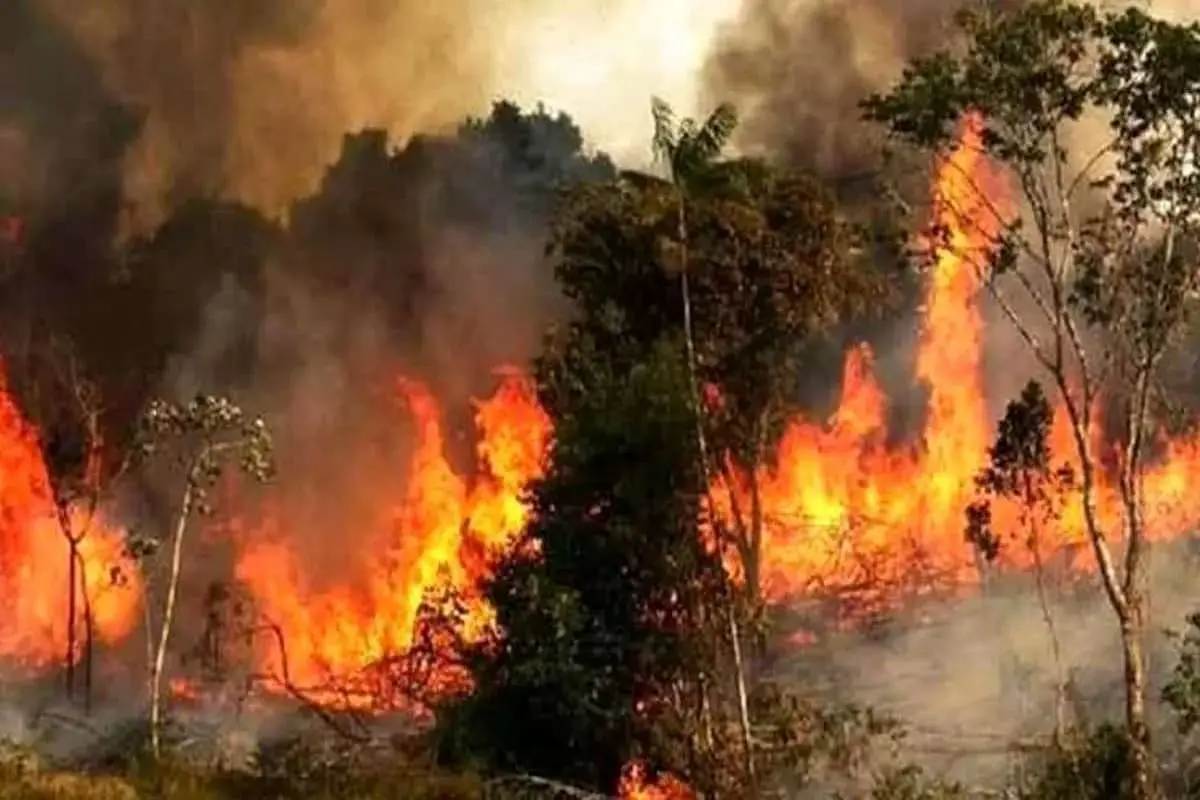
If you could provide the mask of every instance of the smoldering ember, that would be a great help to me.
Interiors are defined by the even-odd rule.
[[[13,0],[0,14],[0,708],[0,798],[315,798],[466,797],[1150,799],[1200,796],[1200,599],[1197,595],[1200,453],[1196,301],[1200,294],[1200,18],[1190,4],[1020,0],[997,4],[720,0],[655,5],[456,0],[436,12],[408,2],[275,2]]]

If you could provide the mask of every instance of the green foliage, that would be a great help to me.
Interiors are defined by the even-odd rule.
[[[671,106],[660,98],[654,97],[651,104],[653,122],[652,149],[666,171],[671,182],[685,194],[689,195],[704,187],[705,179],[716,171],[718,162],[738,126],[738,116],[735,108],[728,103],[719,104],[702,122],[688,117],[678,121]]]
[[[1022,544],[1036,550],[1038,528],[1054,524],[1061,514],[1063,499],[1076,478],[1069,464],[1054,465],[1048,439],[1053,421],[1053,411],[1041,385],[1035,381],[1029,381],[1017,400],[1010,402],[999,424],[996,440],[990,448],[988,462],[975,479],[979,496],[967,509],[967,537],[989,561],[996,559],[1002,545],[998,532],[992,527],[992,501],[1001,498],[1017,500],[1021,524],[1013,534],[1025,532],[1030,540]]]
[[[1171,679],[1163,689],[1163,700],[1175,714],[1179,733],[1184,736],[1191,734],[1200,724],[1200,613],[1193,613],[1186,619],[1187,629],[1182,633],[1174,633],[1180,657],[1173,670]]]
[[[772,440],[795,403],[804,343],[830,323],[872,307],[887,294],[885,277],[857,257],[859,231],[843,219],[831,195],[806,176],[783,172],[756,161],[724,163],[725,189],[689,197],[687,258],[698,380],[720,387],[725,404],[722,418],[711,420],[724,431],[721,442],[731,448]],[[685,320],[678,285],[678,226],[675,191],[668,184],[627,178],[618,183],[589,186],[575,194],[555,227],[552,242],[559,283],[581,313],[577,328],[585,327],[595,346],[620,358],[634,358],[664,336],[680,336]]]
[[[733,591],[722,565],[704,543],[703,478],[697,456],[693,414],[678,342],[664,338],[633,366],[596,346],[583,329],[540,361],[542,388],[560,399],[548,474],[531,488],[533,520],[512,554],[501,561],[484,591],[497,614],[498,636],[465,653],[476,691],[440,710],[442,755],[453,763],[482,766],[489,773],[536,775],[594,791],[612,792],[621,767],[635,758],[682,777],[694,790],[732,799],[752,792],[744,771],[730,643],[729,613],[743,626],[749,614],[743,595]],[[895,722],[862,709],[802,702],[768,683],[753,687],[749,698],[753,751],[760,789],[818,786],[824,780],[859,782],[877,748],[900,734]]]
[[[1080,730],[1069,736],[1060,744],[1033,758],[1028,766],[1031,773],[1017,795],[1022,800],[1113,800],[1135,796],[1131,780],[1130,739],[1126,731],[1116,726],[1104,725],[1091,731]]]
[[[683,368],[670,348],[658,347],[647,363],[624,373],[602,363],[589,365],[591,381],[569,415],[558,418],[548,473],[532,490],[533,523],[484,589],[495,610],[501,637],[468,655],[477,692],[448,714],[447,747],[451,755],[479,758],[493,771],[534,774],[604,791],[613,791],[622,765],[641,756],[655,764],[690,776],[703,777],[705,754],[695,751],[702,693],[709,692],[716,704],[716,676],[721,674],[720,638],[724,618],[714,604],[726,595],[724,571],[702,543],[698,530],[702,484],[694,451],[693,419],[686,397]]]

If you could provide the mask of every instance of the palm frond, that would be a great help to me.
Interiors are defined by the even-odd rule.
[[[691,149],[695,158],[704,161],[710,161],[717,158],[729,143],[739,123],[737,111],[730,103],[722,103],[715,108],[704,121],[688,137]]]

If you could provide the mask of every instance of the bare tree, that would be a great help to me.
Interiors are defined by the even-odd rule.
[[[912,62],[892,91],[866,100],[866,115],[886,125],[893,137],[927,151],[944,152],[957,136],[963,118],[971,119],[972,144],[1003,169],[1024,210],[1012,211],[972,174],[957,176],[984,212],[964,221],[990,237],[987,256],[973,261],[994,299],[1058,391],[1070,420],[1086,531],[1104,590],[1118,623],[1124,664],[1126,720],[1132,753],[1132,779],[1138,799],[1157,795],[1146,714],[1146,669],[1143,647],[1146,608],[1145,521],[1141,486],[1155,424],[1155,385],[1164,356],[1185,323],[1199,287],[1194,248],[1200,211],[1200,26],[1167,23],[1136,9],[1112,13],[1062,0],[1037,0],[1013,10],[971,9],[958,16],[961,40],[955,47]],[[1120,522],[1101,518],[1097,499],[1104,468],[1089,431],[1102,393],[1123,427],[1116,479],[1122,512]],[[1105,128],[1103,141],[1093,149],[1071,150],[1076,123],[1085,117]]]
[[[78,684],[77,667],[83,664],[83,706],[89,711],[92,697],[92,672],[94,647],[91,581],[82,549],[84,540],[91,533],[106,494],[124,472],[124,463],[106,468],[101,422],[104,411],[96,385],[87,377],[69,340],[52,336],[45,345],[31,348],[22,380],[23,400],[40,432],[39,439],[56,520],[67,545],[67,566],[66,643],[64,657],[65,685],[68,698],[73,700]]]
[[[183,562],[184,539],[190,523],[195,517],[211,513],[211,492],[231,463],[253,480],[266,481],[273,475],[272,441],[265,422],[260,417],[248,417],[241,408],[225,397],[201,396],[184,406],[160,400],[152,402],[142,418],[140,448],[143,464],[164,455],[182,476],[183,488],[174,515],[169,542],[169,560],[163,604],[156,637],[151,629],[149,611],[147,615],[150,708],[149,715],[151,749],[156,758],[162,755],[162,684],[165,670],[167,649],[173,626]],[[158,540],[142,540],[136,550],[142,555],[149,555],[158,549]]]

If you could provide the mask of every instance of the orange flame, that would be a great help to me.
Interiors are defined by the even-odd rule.
[[[972,586],[979,578],[974,554],[964,537],[964,510],[974,497],[974,481],[993,435],[983,371],[984,331],[977,263],[1014,207],[1003,182],[981,154],[979,120],[969,120],[959,146],[941,162],[934,186],[936,222],[945,235],[929,239],[932,258],[916,370],[931,392],[925,427],[915,446],[893,447],[886,441],[888,399],[873,374],[871,350],[861,345],[847,353],[840,405],[825,423],[796,418],[781,440],[776,466],[757,475],[765,517],[761,573],[765,595],[774,601],[825,590],[889,608],[911,592]],[[524,484],[540,476],[552,426],[527,378],[508,370],[494,396],[476,405],[478,475],[458,475],[448,461],[440,409],[426,386],[404,379],[397,386],[416,425],[417,440],[407,475],[395,475],[395,506],[383,510],[373,528],[379,546],[360,555],[356,582],[319,585],[303,566],[280,516],[269,517],[239,546],[235,574],[280,636],[264,638],[257,665],[320,702],[346,702],[335,689],[340,680],[411,649],[419,631],[419,609],[426,592],[445,582],[467,594],[489,568],[489,553],[508,547],[527,519]],[[65,544],[55,528],[46,474],[32,433],[7,395],[0,391],[0,588],[16,601],[0,625],[0,655],[43,665],[62,657],[65,646]],[[1174,535],[1200,522],[1200,496],[1187,490],[1191,476],[1200,475],[1200,437],[1162,442],[1162,456],[1144,477],[1147,527],[1152,538]],[[115,642],[131,629],[139,591],[107,589],[107,566],[119,560],[119,536],[103,527],[84,540],[87,586],[102,639]],[[1086,542],[1078,496],[1069,495],[1064,520],[1046,532],[1037,555],[1044,556]],[[1051,445],[1056,463],[1076,461],[1069,422],[1061,405],[1056,411]],[[1099,508],[1106,525],[1119,521],[1120,508],[1112,483],[1101,483]],[[469,607],[469,633],[476,635],[491,623],[477,599]],[[1034,554],[1021,547],[1008,547],[1002,557],[1017,568],[1034,564]],[[994,511],[1000,528],[1016,526],[1018,508],[1001,506]],[[720,387],[705,387],[708,404],[720,404]],[[727,500],[745,487],[716,487]],[[1100,447],[1099,428],[1093,424],[1088,436]]]
[[[7,389],[6,378],[0,370],[0,593],[7,602],[6,613],[0,617],[0,660],[27,669],[41,669],[67,659],[69,599],[69,545],[58,521],[47,470],[33,429],[22,416]],[[124,638],[135,626],[141,592],[138,574],[124,552],[122,531],[108,525],[100,515],[92,516],[79,508],[69,512],[73,534],[81,538],[79,545],[77,615],[80,646],[85,635],[82,619],[85,607],[90,607],[95,641],[112,644]],[[77,661],[82,652],[78,647],[72,658]]]
[[[778,599],[824,589],[874,602],[891,603],[906,592],[974,584],[979,579],[973,551],[964,539],[964,514],[975,493],[974,478],[985,463],[994,428],[988,413],[982,366],[984,329],[980,305],[980,267],[1014,205],[1003,182],[981,152],[981,120],[969,118],[958,146],[940,165],[935,186],[935,222],[942,235],[930,239],[934,257],[928,285],[916,371],[930,389],[927,419],[918,447],[887,450],[882,443],[888,403],[871,372],[871,353],[864,345],[851,351],[846,359],[841,404],[825,426],[798,419],[790,425],[781,443],[777,468],[759,475],[767,525],[763,549],[763,583],[767,596]],[[1173,536],[1200,523],[1200,499],[1186,494],[1187,477],[1199,474],[1200,439],[1192,438],[1166,443],[1164,458],[1145,475],[1147,529],[1152,537]],[[1037,555],[1044,557],[1086,542],[1081,503],[1073,491],[1065,500],[1064,518],[1043,536]],[[1054,465],[1077,465],[1078,459],[1065,406],[1057,407],[1050,442]],[[1099,487],[1101,518],[1114,527],[1121,515],[1113,485],[1104,483]],[[1002,557],[1010,566],[1028,567],[1037,562],[1029,547],[1007,547]],[[993,511],[999,529],[1013,530],[1020,515],[1017,506],[1000,504]],[[1088,435],[1100,452],[1099,428],[1093,419]]]
[[[296,687],[303,687],[318,700],[326,687],[406,651],[413,645],[422,599],[444,581],[467,595],[486,572],[490,553],[504,548],[524,525],[527,512],[521,496],[525,484],[540,476],[551,421],[537,403],[531,381],[509,369],[493,398],[477,404],[476,423],[482,437],[477,450],[482,475],[469,489],[467,480],[455,473],[447,460],[439,408],[430,391],[417,382],[402,379],[399,388],[417,425],[417,440],[403,500],[390,517],[382,553],[363,559],[361,582],[316,593],[306,583],[285,537],[277,535],[242,552],[235,575],[248,587],[262,613],[278,627],[287,652],[286,677]],[[284,675],[282,655],[274,645],[263,650],[264,669],[272,675]],[[475,604],[467,621],[468,634],[478,635],[490,621],[487,610]]]
[[[661,774],[651,779],[647,768],[641,761],[628,763],[623,769],[618,788],[617,795],[620,800],[693,800],[697,796],[688,786],[675,776],[667,773]]]

